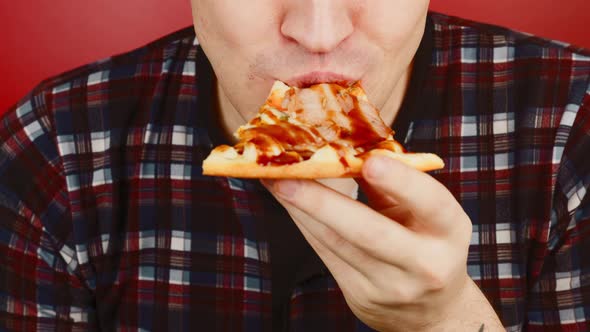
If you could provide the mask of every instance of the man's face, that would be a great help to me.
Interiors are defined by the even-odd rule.
[[[388,107],[396,85],[408,69],[422,37],[429,0],[251,0],[247,1],[229,0],[191,0],[196,34],[199,41],[211,62],[222,92],[246,120],[254,115],[265,98],[274,80],[280,80],[292,85],[303,86],[322,81],[360,81],[374,104],[380,108]]]

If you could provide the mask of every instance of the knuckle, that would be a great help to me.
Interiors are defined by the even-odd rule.
[[[473,225],[468,215],[461,209],[457,209],[454,219],[456,226],[450,235],[454,240],[452,241],[461,248],[467,250],[471,242],[473,231]]]
[[[440,206],[448,206],[448,208],[442,210],[444,220],[459,221],[464,221],[465,219],[469,219],[466,215],[463,209],[456,200],[451,201],[453,202],[444,202],[444,205],[442,205],[443,203],[442,201]]]
[[[426,287],[425,287],[427,291],[436,292],[441,291],[447,287],[448,283],[448,273],[439,270],[435,272],[433,271],[426,276]]]
[[[422,282],[424,291],[427,292],[434,292],[442,290],[449,284],[452,277],[452,270],[449,265],[444,263],[444,260],[440,260],[440,263],[433,263],[436,261],[433,259],[426,259],[422,258],[417,261],[417,270],[421,278],[420,278]]]
[[[468,246],[470,242],[473,232],[473,225],[470,219],[466,216],[467,221],[466,219],[464,230],[463,238],[467,243]]]
[[[402,287],[398,287],[395,292],[394,294],[396,301],[397,302],[406,304],[411,303],[415,303],[419,297],[419,293],[416,288],[408,285],[409,286]]]
[[[423,278],[425,285],[425,290],[429,292],[436,292],[441,291],[447,288],[451,281],[452,277],[452,269],[447,266],[442,266],[435,268],[431,268],[424,271]]]
[[[379,307],[383,305],[382,300],[374,287],[367,285],[363,285],[356,291],[351,292],[345,296],[346,300],[352,307],[356,307],[360,311],[364,313],[371,313],[376,311]]]
[[[398,285],[395,289],[390,292],[390,297],[396,304],[401,305],[415,304],[419,303],[421,299],[424,294],[422,287],[419,282],[413,281],[408,281],[408,282]]]
[[[335,248],[341,248],[348,245],[348,241],[345,238],[338,234],[334,231],[327,227],[325,227],[323,231],[323,236],[322,236],[324,240],[330,247]]]
[[[372,308],[381,306],[389,304],[388,303],[388,302],[383,296],[383,292],[382,290],[375,287],[370,287],[368,288],[370,289],[366,290],[367,297],[367,301],[370,307]]]

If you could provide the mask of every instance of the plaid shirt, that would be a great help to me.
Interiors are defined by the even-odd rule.
[[[124,331],[167,330],[272,331],[272,274],[271,225],[287,218],[284,211],[256,181],[201,176],[201,163],[217,140],[209,116],[212,71],[190,27],[131,52],[83,67],[43,82],[0,119],[0,328],[11,330],[120,330]],[[411,151],[431,151],[443,157],[447,167],[432,174],[454,194],[474,223],[467,269],[492,304],[508,330],[590,330],[590,257],[583,257],[590,248],[590,122],[590,54],[577,48],[486,25],[431,13],[421,51],[427,62],[415,69],[409,95],[396,122],[397,135]],[[300,274],[291,292],[287,316],[290,330],[369,331],[350,311],[335,281],[324,268]]]

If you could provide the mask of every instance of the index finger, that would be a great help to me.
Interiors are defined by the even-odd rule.
[[[412,262],[408,248],[418,248],[419,239],[414,233],[363,204],[334,190],[314,181],[292,180],[278,180],[274,181],[264,181],[265,186],[275,194],[288,210],[293,206],[312,218],[302,218],[298,221],[305,226],[309,223],[319,222],[326,226],[348,242],[372,256],[384,261],[400,266],[409,266]],[[321,240],[321,235],[315,234]]]

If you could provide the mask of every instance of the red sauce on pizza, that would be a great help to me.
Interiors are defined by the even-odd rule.
[[[267,109],[260,111],[274,123],[266,123],[259,117],[249,122],[252,126],[240,132],[240,139],[243,144],[250,142],[256,145],[258,154],[257,163],[261,165],[285,165],[307,160],[316,151],[327,144],[333,147],[338,153],[340,162],[347,168],[349,167],[345,157],[350,148],[354,149],[358,155],[363,154],[367,147],[372,147],[386,140],[391,135],[392,130],[384,124],[377,109],[351,92],[354,87],[344,87],[334,84],[319,84],[310,86],[304,94],[298,94],[303,90],[290,89],[285,93],[283,105],[279,110],[281,117]],[[380,148],[392,149],[392,145],[384,144]],[[288,121],[292,117],[295,122]]]
[[[257,158],[257,163],[264,166],[271,165],[275,166],[280,165],[286,165],[296,163],[302,161],[301,156],[295,153],[288,153],[284,152],[276,156],[271,156],[263,154],[259,154]]]

